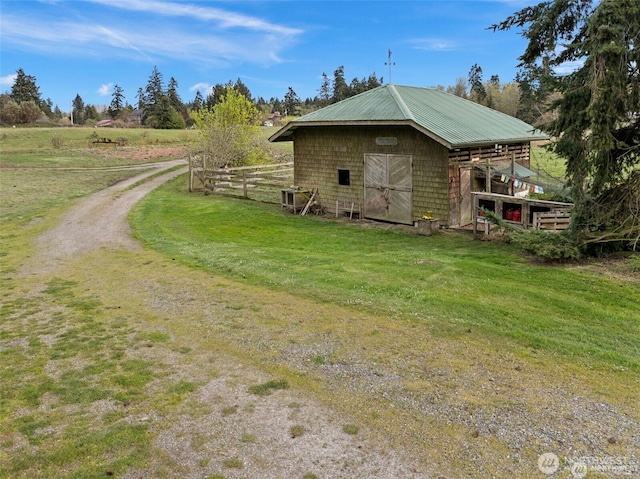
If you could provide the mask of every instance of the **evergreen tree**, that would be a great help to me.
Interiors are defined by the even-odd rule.
[[[86,105],[84,109],[84,114],[85,124],[88,120],[99,121],[100,119],[100,115],[94,105]]]
[[[33,101],[40,109],[43,103],[41,98],[39,88],[37,85],[35,76],[25,74],[24,70],[21,68],[16,71],[16,78],[11,89],[10,97],[19,104],[23,102]]]
[[[108,109],[109,116],[114,119],[118,118],[120,114],[123,110],[125,106],[125,98],[123,93],[124,91],[121,87],[116,84],[114,87],[112,95],[112,100]]]
[[[284,115],[294,115],[298,113],[297,110],[299,110],[301,102],[300,99],[292,87],[288,87],[288,91],[284,98]]]
[[[168,97],[166,96],[162,96],[153,110],[152,114],[148,116],[147,121],[148,126],[158,129],[180,129],[185,128],[185,121],[181,114],[172,106]]]
[[[227,88],[233,87],[231,83],[225,85],[218,83],[212,87],[211,92],[207,97],[205,103],[205,107],[209,109],[213,109],[216,105],[222,101],[225,94],[226,94]]]
[[[41,102],[40,108],[45,115],[49,118],[53,118],[54,117],[53,108],[53,103],[51,99],[47,98],[46,100]]]
[[[341,101],[351,96],[349,87],[345,79],[344,70],[344,66],[339,66],[334,72],[332,100],[333,103]]]
[[[253,103],[252,95],[251,94],[249,88],[242,82],[240,78],[238,78],[233,86],[236,90],[237,91],[245,97],[248,101]]]
[[[320,107],[326,106],[330,103],[331,99],[331,84],[328,76],[324,71],[322,74],[322,83],[319,92]]]
[[[137,108],[141,110],[145,109],[147,105],[147,101],[146,96],[143,89],[139,88],[136,95],[137,100],[138,100],[137,104]]]
[[[484,86],[482,80],[482,76],[483,74],[482,69],[479,65],[475,64],[471,68],[468,77],[468,81],[470,88],[470,99],[475,102],[481,104],[486,105],[487,94]]]
[[[144,98],[145,102],[144,106],[143,123],[147,124],[149,118],[152,117],[157,116],[155,110],[159,107],[161,99],[166,96],[164,90],[163,78],[161,73],[155,65],[154,67],[144,91]]]
[[[204,107],[204,100],[202,95],[200,91],[198,91],[200,90],[196,91],[195,97],[192,104],[192,110],[197,111]]]
[[[85,122],[85,105],[83,100],[79,94],[77,94],[72,103],[72,111],[73,123],[77,125],[83,125]]]
[[[382,85],[383,83],[383,78],[378,79],[375,73],[375,72],[368,77],[367,81],[367,85],[366,89],[369,90],[376,88]]]
[[[542,127],[555,139],[551,149],[566,160],[567,172],[575,204],[572,217],[573,232],[586,244],[625,243],[637,247],[640,241],[640,217],[637,206],[640,202],[640,61],[640,3],[636,0],[564,0],[544,3],[521,10],[492,28],[499,31],[521,26],[528,45],[520,58],[522,68],[539,78],[545,87],[561,95],[549,108],[554,111],[554,118]],[[563,75],[553,70],[571,62],[580,62],[573,72]]]
[[[53,111],[53,119],[58,120],[62,119],[63,115],[62,112],[58,106],[56,105]]]
[[[167,96],[172,107],[177,111],[181,113],[185,111],[185,107],[181,99],[177,90],[178,88],[178,84],[177,80],[173,77],[171,77],[168,84],[167,92]]]

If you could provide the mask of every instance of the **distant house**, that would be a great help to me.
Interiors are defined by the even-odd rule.
[[[109,119],[105,119],[105,120],[98,121],[95,126],[98,127],[107,127],[112,126],[113,120]]]
[[[368,91],[311,113],[290,122],[269,138],[271,142],[294,141],[294,181],[296,186],[307,190],[317,189],[323,205],[330,212],[344,203],[357,205],[365,218],[404,224],[410,224],[428,214],[451,226],[465,225],[472,221],[472,190],[483,190],[483,181],[475,179],[475,171],[486,171],[489,178],[495,175],[494,163],[502,168],[506,163],[526,169],[530,163],[530,142],[548,137],[530,125],[510,116],[439,90],[388,84]]]
[[[129,117],[129,122],[140,124],[142,124],[142,120],[144,115],[144,110],[142,109],[134,109],[136,110],[132,111]]]

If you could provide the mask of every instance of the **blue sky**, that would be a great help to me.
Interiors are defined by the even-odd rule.
[[[336,67],[344,66],[346,80],[367,77],[374,72],[387,83],[416,86],[454,85],[458,77],[466,77],[475,62],[482,67],[485,81],[496,73],[503,82],[513,81],[519,58],[526,44],[517,31],[495,32],[486,28],[526,6],[536,4],[537,0],[432,1],[420,0],[354,1],[316,1],[102,0],[0,0],[0,91],[9,92],[18,68],[35,77],[43,99],[49,98],[65,112],[78,93],[86,104],[109,105],[114,84],[122,87],[127,101],[135,105],[137,89],[145,87],[155,65],[161,73],[166,84],[171,76],[177,80],[182,101],[192,101],[198,88],[205,96],[210,86],[240,78],[249,88],[254,97],[283,98],[290,85],[302,99],[317,96],[323,71],[332,78]],[[390,72],[387,64],[390,49],[393,65]]]

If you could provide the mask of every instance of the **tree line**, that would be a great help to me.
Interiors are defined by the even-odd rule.
[[[65,115],[58,106],[54,107],[50,99],[42,100],[36,78],[19,69],[10,92],[0,95],[0,122],[4,124],[29,124],[37,121],[50,122],[66,122],[76,125],[94,124],[100,120],[109,119],[126,124],[137,124],[153,128],[178,129],[194,125],[193,113],[205,109],[211,109],[218,104],[229,89],[234,89],[255,105],[264,120],[275,114],[276,118],[302,115],[380,86],[384,84],[384,79],[374,73],[362,78],[346,79],[344,66],[338,66],[331,75],[324,72],[316,95],[302,100],[291,86],[282,98],[274,97],[267,99],[262,97],[254,98],[249,88],[241,79],[215,84],[204,97],[200,90],[191,101],[183,102],[178,92],[178,81],[172,76],[165,85],[163,74],[154,66],[145,87],[138,88],[133,102],[129,102],[122,87],[117,84],[113,87],[110,104],[106,107],[86,104],[78,93],[71,103],[71,111]],[[482,68],[476,64],[472,66],[467,78],[458,78],[455,85],[437,88],[533,123],[543,114],[534,101],[525,101],[534,97],[524,94],[523,81],[502,84],[496,74],[488,82],[482,79]]]

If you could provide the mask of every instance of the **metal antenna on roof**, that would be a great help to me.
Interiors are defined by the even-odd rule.
[[[388,49],[388,61],[384,64],[389,66],[389,80],[388,82],[390,85],[391,81],[391,67],[394,66],[395,66],[395,62],[392,62],[391,59],[392,53],[390,49]]]

